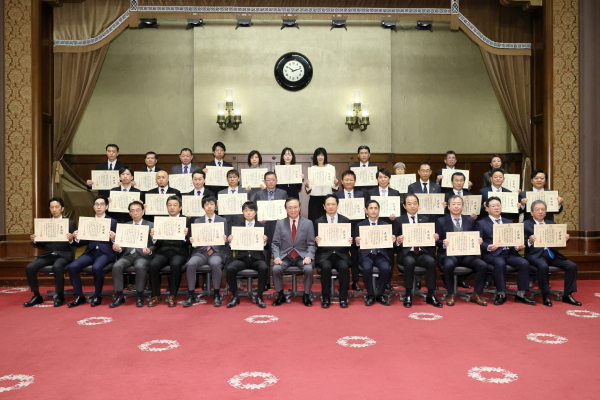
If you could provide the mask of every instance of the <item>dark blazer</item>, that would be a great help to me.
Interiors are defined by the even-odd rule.
[[[143,249],[139,248],[128,248],[130,247],[121,248],[122,251],[119,253],[117,253],[119,258],[125,255],[130,255],[131,251],[135,251],[135,258],[141,257],[142,258],[150,259],[155,251],[157,246],[153,243],[153,239],[150,235],[150,230],[153,229],[153,222],[148,221],[144,219],[142,219],[141,225],[148,225],[149,227],[147,246],[152,252],[149,254],[144,254]],[[133,224],[133,221],[131,221],[127,224]]]
[[[487,251],[487,247],[493,243],[493,223],[489,216],[485,216],[487,217],[477,221],[476,226],[480,232],[480,236],[483,241],[481,245],[481,249],[482,259],[487,262],[491,262],[495,258],[501,256],[503,251],[503,247],[500,247],[492,252]],[[509,251],[511,255],[520,256],[514,247],[509,247]],[[512,220],[502,217],[501,218],[503,224],[508,224],[512,223]]]
[[[230,187],[226,187],[226,188],[219,191],[218,190],[218,194],[230,194]],[[238,186],[237,193],[249,193],[246,189],[241,186]],[[241,211],[240,212],[241,214]]]
[[[74,239],[72,243],[66,242],[33,242],[33,245],[40,248],[44,248],[45,250],[39,257],[43,257],[51,255],[53,253],[55,253],[62,258],[68,261],[73,261],[74,257],[75,250],[77,243]],[[76,225],[73,220],[69,220],[69,233],[73,233],[76,229]]]
[[[295,241],[292,241],[290,222],[289,217],[277,221],[272,242],[272,251],[274,259],[284,259],[292,250],[296,250],[299,256],[304,258],[308,257],[314,260],[316,246],[315,241],[314,227],[312,221],[299,215]]]
[[[359,190],[355,187],[353,191],[353,194],[354,198],[364,198],[364,192],[360,190]],[[342,188],[333,194],[337,197],[339,198],[337,199],[342,199],[346,198],[345,196],[345,192],[343,188]]]
[[[235,260],[245,259],[245,258],[249,257],[256,260],[260,260],[265,261],[265,255],[264,251],[236,250],[236,255],[232,258]],[[238,216],[233,222],[231,226],[244,227],[246,226],[246,220],[242,217]],[[265,225],[255,220],[254,223],[254,227],[261,227],[266,228]],[[265,229],[265,235],[267,234]]]
[[[413,183],[408,186],[408,193],[416,194],[423,193],[422,183],[419,177],[417,181]],[[436,183],[433,181],[429,181],[428,184],[429,192],[427,193],[442,193],[440,185]]]
[[[547,212],[546,217],[546,219],[550,221],[554,221],[554,215],[562,212],[563,210],[563,205],[560,205],[559,208],[558,212]],[[519,213],[524,213],[524,220],[532,220],[533,218],[530,212],[525,211],[526,209],[519,208]],[[519,194],[519,201],[520,201],[525,198],[526,198],[526,192],[532,192],[532,190],[529,190],[525,191],[521,191]],[[545,192],[549,189],[544,189]]]
[[[402,228],[402,224],[406,224],[410,223],[408,214],[403,214],[395,221],[399,222],[395,225],[394,235],[397,237],[403,235]],[[402,243],[397,247],[398,255],[398,263],[410,252],[411,247],[405,247]],[[429,256],[435,257],[435,246],[431,246],[429,247],[420,247],[421,251],[426,252]],[[419,214],[417,212],[417,219],[418,223],[426,223],[431,222],[428,216]]]
[[[480,190],[479,194],[483,195],[482,196],[482,201],[480,214],[478,218],[478,221],[488,217],[488,213],[485,207],[485,203],[489,197],[493,197],[493,193],[492,188],[490,185],[489,187],[485,187]],[[502,192],[508,192],[510,193],[511,191],[503,187],[502,188]],[[506,217],[509,215],[504,213],[503,212],[502,217]]]
[[[366,192],[371,189],[376,187],[378,186],[358,186],[354,189],[356,190],[357,189],[361,191]],[[361,163],[359,162],[352,164],[349,169],[356,167],[361,167]],[[379,168],[376,164],[375,164],[371,162],[368,162],[368,167],[376,167],[378,172]],[[377,177],[377,173],[376,171],[376,175]]]
[[[535,222],[533,218],[528,220],[524,221],[524,230],[525,258],[531,263],[539,258],[543,255],[544,247],[539,247],[529,246],[528,241],[530,236],[534,234],[534,228]],[[566,259],[566,257],[560,253],[556,247],[551,247],[552,251],[554,254],[555,258]],[[555,222],[548,219],[544,219],[544,224],[555,224]]]
[[[203,195],[204,197],[208,197],[211,196],[216,198],[217,196],[212,191],[208,190],[206,186],[204,188]],[[191,195],[192,196],[196,195],[196,189],[193,190],[182,194],[185,196]]]
[[[154,167],[154,172],[164,171],[162,170],[164,169],[162,169],[157,166]],[[149,172],[148,169],[147,165],[145,168],[139,171],[136,172]]]
[[[360,237],[360,226],[370,226],[370,221],[368,218],[357,224],[353,237]],[[363,259],[370,254],[371,250],[370,249],[364,250],[358,244],[359,250],[360,248],[359,255],[359,263]],[[390,249],[386,248],[382,248],[378,250],[380,254],[384,255],[384,257],[390,261]],[[377,222],[377,225],[387,225],[388,223],[384,221],[380,218]],[[393,233],[393,227],[392,230]]]
[[[108,165],[108,160],[98,164],[95,169],[96,170],[109,170]],[[123,163],[117,160],[116,161],[114,166],[114,170],[118,171],[121,168],[123,168],[127,166]]]
[[[436,221],[436,227],[435,231],[439,236],[438,240],[436,241],[436,245],[438,249],[438,257],[446,255],[446,249],[443,248],[443,242],[446,238],[448,232],[454,232],[454,224],[452,220],[451,213],[440,217]],[[465,231],[476,231],[479,229],[476,227],[475,220],[471,216],[461,215],[462,219],[461,228]]]
[[[268,189],[261,189],[254,194],[251,199],[253,202],[257,202],[259,200],[263,201],[267,201],[269,200]],[[288,197],[288,193],[284,190],[276,188],[274,190],[274,199],[277,200],[286,200]]]
[[[98,247],[98,250],[102,253],[108,256],[110,263],[114,261],[116,257],[114,250],[112,250],[112,241],[94,241],[80,240],[77,246],[79,247],[82,246],[87,245],[87,247],[83,254],[93,251]],[[110,227],[110,231],[116,232],[117,219],[116,220],[105,214],[105,218],[109,218],[111,221]]]
[[[217,166],[217,165],[214,159],[213,160],[207,163],[206,163],[204,167],[209,166]],[[222,167],[232,167],[234,166],[230,163],[223,160],[222,163],[223,164]]]
[[[170,174],[184,174],[181,162],[171,168]],[[188,169],[188,173],[192,173],[198,170],[200,170],[200,167],[191,163],[190,164]]]
[[[126,223],[131,221],[132,219],[129,213],[121,212],[110,212],[110,207],[109,209],[109,214],[112,218],[116,219],[118,223]],[[140,200],[143,204],[145,202],[145,198],[144,196],[145,192],[141,192],[140,190],[134,187],[130,187],[129,192],[139,192],[140,194]],[[122,191],[122,189],[119,185],[118,187],[113,188],[109,191]]]
[[[402,206],[402,197],[400,192],[388,186],[388,196],[396,196],[401,198],[400,204],[400,215],[405,214],[406,210]],[[374,196],[380,196],[379,186],[377,186],[367,191],[365,200],[365,204]],[[394,223],[387,217],[379,218],[387,223]],[[399,215],[395,216],[399,218]]]
[[[214,253],[222,257],[223,260],[227,260],[231,256],[231,252],[229,246],[229,242],[225,241],[223,246],[212,246]],[[231,234],[230,226],[227,220],[223,217],[219,216],[215,214],[213,222],[224,222],[224,232],[227,237]],[[207,253],[207,246],[200,246],[192,248],[192,256],[196,253]],[[207,223],[207,216],[202,216],[194,219],[193,223]]]
[[[437,180],[437,176],[441,175],[443,174],[442,170],[448,168],[443,168],[435,171],[434,180]],[[437,185],[440,185],[441,191],[443,193],[445,193],[452,192],[452,188],[447,188],[443,187],[442,188],[440,184]],[[468,186],[468,182],[465,182],[465,186]]]
[[[191,218],[185,216],[186,220],[186,227],[188,231],[187,235],[185,236],[185,240],[157,240],[155,244],[156,248],[156,254],[164,253],[170,250],[174,250],[183,255],[188,256],[189,254],[190,243],[189,239],[191,236]],[[180,217],[183,218],[184,216],[180,214]]]
[[[181,196],[181,195],[180,191],[170,186],[169,186],[165,194],[167,194]],[[160,194],[160,188],[157,187],[146,192],[146,193],[151,194]]]
[[[341,258],[349,264],[353,263],[352,262],[349,254],[350,246],[346,247],[319,247],[317,244],[317,248],[315,257],[315,261],[317,264],[329,258],[334,254],[338,254]],[[318,223],[328,223],[326,215],[320,217],[314,221],[314,231],[316,236],[318,236]],[[338,213],[338,223],[352,223],[349,219],[342,215]]]

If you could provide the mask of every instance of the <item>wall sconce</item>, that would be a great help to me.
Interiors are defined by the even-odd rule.
[[[369,118],[369,104],[365,103],[361,104],[360,97],[360,90],[356,89],[354,92],[354,103],[347,103],[346,108],[346,120],[345,124],[347,125],[349,130],[352,131],[358,128],[362,131],[366,130],[368,125],[370,125]]]
[[[237,130],[242,122],[241,117],[241,102],[233,102],[233,88],[226,88],[226,102],[218,102],[218,110],[217,123],[222,130],[229,128],[234,128],[232,129]]]

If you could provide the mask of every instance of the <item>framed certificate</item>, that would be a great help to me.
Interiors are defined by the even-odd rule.
[[[186,174],[173,174],[169,175],[169,186],[174,188],[178,190],[182,193],[187,193],[194,189],[192,181],[192,173]]]
[[[186,234],[185,235],[186,224],[187,218],[183,217],[154,217],[154,233],[153,240],[185,240]]]
[[[168,212],[166,204],[168,198],[171,194],[145,194],[145,215],[168,215]]]
[[[419,200],[419,207],[418,212],[422,214],[444,214],[444,208],[443,204],[445,201],[445,194],[441,193],[431,193],[427,194],[421,193],[416,194]]]
[[[69,232],[69,218],[63,218],[57,219],[53,218],[34,218],[34,228],[35,242],[69,242],[66,236]]]
[[[402,233],[404,237],[403,246],[406,247],[428,247],[435,246],[435,241],[434,237],[435,231],[435,223],[418,223],[418,224],[402,223]]]
[[[182,197],[182,211],[184,215],[197,217],[204,216],[205,212],[202,206],[202,200],[204,196],[186,195]]]
[[[477,231],[463,231],[461,232],[447,232],[447,238],[449,245],[446,249],[448,256],[480,255],[481,253],[479,242],[480,233]]]
[[[134,178],[136,183],[135,187],[141,191],[148,191],[157,187],[156,180],[156,172],[134,172]]]
[[[99,241],[109,241],[109,236],[111,225],[111,218],[80,217],[78,227],[78,240]]]
[[[336,172],[333,166],[329,165],[325,167],[312,166],[308,168],[308,179],[310,182],[310,186],[333,186],[333,184]]]
[[[339,199],[338,213],[346,217],[351,220],[361,220],[365,219],[365,210],[364,198],[345,198],[343,199]]]
[[[417,181],[416,174],[403,174],[399,175],[391,175],[389,186],[394,189],[399,191],[402,195],[408,193],[408,186],[413,183]]]
[[[502,213],[519,213],[519,206],[518,193],[514,192],[489,192],[489,198],[494,196],[500,198],[502,206]]]
[[[504,174],[504,178],[505,178],[504,182],[502,186],[503,187],[511,191],[512,192],[516,192],[517,194],[520,187],[520,175],[518,174]]]
[[[148,244],[149,230],[149,225],[119,224],[117,226],[117,230],[115,239],[115,243],[119,245],[122,248],[146,248]]]
[[[351,167],[351,170],[356,174],[356,180],[355,185],[360,187],[361,186],[377,186],[378,184],[376,176],[377,176],[377,167],[367,166],[369,167]]]
[[[443,170],[442,168],[442,176],[441,187],[446,188],[451,188],[453,187],[451,178],[454,173],[460,172],[464,174],[465,176],[465,186],[468,186],[469,178],[469,171],[467,170],[453,169],[444,168]]]
[[[230,167],[206,166],[207,170],[206,176],[206,180],[205,184],[211,186],[228,186],[227,177],[227,172],[233,168]]]
[[[390,217],[392,214],[398,217],[401,215],[401,209],[400,200],[401,200],[400,196],[371,196],[370,200],[375,200],[379,203],[380,207],[380,211],[379,216],[382,217]]]
[[[193,247],[210,246],[224,246],[224,239],[225,231],[223,222],[216,222],[214,223],[196,223],[192,224],[192,234],[193,240],[192,245]]]
[[[238,193],[234,194],[218,194],[218,207],[219,215],[233,215],[242,214],[242,205],[247,201],[248,197],[248,193]]]
[[[264,250],[264,227],[238,227],[234,226],[231,233],[233,238],[230,244],[232,250],[247,250],[260,251]]]
[[[524,238],[524,227],[523,223],[510,223],[506,224],[493,224],[493,244],[502,247],[522,246],[525,243]]]
[[[269,172],[267,168],[249,168],[245,169],[241,169],[241,181],[240,186],[246,188],[249,186],[256,188],[260,187],[263,182],[265,173]]]
[[[277,184],[289,184],[302,183],[302,164],[295,164],[293,165],[276,165],[275,170],[277,177]]]
[[[258,208],[257,219],[259,221],[274,221],[285,218],[287,215],[285,208],[285,200],[273,200],[269,201],[263,200],[257,200],[257,207]]]
[[[131,202],[136,200],[140,200],[140,192],[118,191],[110,191],[110,197],[109,212],[118,212],[129,213],[128,206]]]
[[[547,207],[547,212],[558,212],[559,208],[558,199],[558,191],[543,191],[539,192],[535,191],[527,191],[525,193],[528,200],[526,206],[526,211],[529,212],[531,211],[531,204],[536,200],[541,200],[545,202]]]
[[[320,247],[351,247],[349,240],[352,236],[350,223],[318,223],[318,236],[322,239],[318,245]]]
[[[364,250],[369,249],[393,248],[392,231],[392,224],[384,224],[386,225],[364,226],[359,226],[360,248]]]
[[[534,223],[534,235],[536,236],[536,240],[533,247],[566,247],[566,242],[567,224],[538,224]]]
[[[473,214],[480,215],[481,208],[482,196],[480,195],[471,195],[462,197],[464,202],[463,208],[462,215],[469,215]]]
[[[119,174],[118,170],[108,170],[104,171],[100,170],[92,170],[91,174],[93,183],[92,190],[109,190],[115,187],[117,187],[120,181]]]

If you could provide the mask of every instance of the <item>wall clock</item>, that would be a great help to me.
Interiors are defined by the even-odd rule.
[[[291,52],[285,54],[278,59],[275,65],[274,70],[275,79],[282,88],[291,91],[297,91],[307,87],[312,78],[313,72],[313,68],[309,59],[305,56],[296,52]]]

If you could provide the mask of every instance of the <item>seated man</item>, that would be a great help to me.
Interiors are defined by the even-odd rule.
[[[227,304],[227,308],[235,307],[240,301],[238,294],[237,279],[237,274],[244,269],[251,269],[257,271],[258,275],[257,294],[253,301],[261,308],[265,308],[266,305],[262,297],[269,275],[269,268],[265,260],[265,255],[264,251],[237,250],[233,261],[229,263],[225,269],[225,273],[228,286],[232,293],[231,301]],[[265,225],[255,220],[258,209],[257,205],[253,202],[248,201],[242,205],[243,218],[234,220],[233,226],[242,227],[265,227]],[[266,246],[268,237],[263,234],[264,243]],[[231,234],[227,239],[230,243],[234,240]],[[251,286],[246,290],[252,291]]]
[[[198,246],[193,248],[190,258],[187,263],[187,267],[186,274],[188,286],[188,295],[182,306],[189,307],[196,303],[195,293],[196,277],[196,273],[197,269],[208,264],[211,268],[212,281],[214,292],[214,299],[213,303],[214,307],[220,307],[222,304],[222,297],[220,293],[223,266],[231,256],[227,240],[230,233],[230,227],[224,218],[215,214],[217,203],[216,197],[203,197],[202,202],[205,216],[199,217],[194,220],[194,223],[215,223],[220,222],[224,223],[224,234],[222,246]],[[191,242],[194,242],[192,237]]]
[[[86,249],[82,255],[70,264],[69,269],[70,279],[73,286],[73,291],[76,297],[74,301],[68,304],[69,309],[85,303],[86,299],[83,295],[82,281],[80,276],[81,270],[91,265],[94,279],[95,290],[91,304],[92,308],[102,303],[102,290],[105,276],[103,269],[115,260],[115,253],[112,249],[112,243],[109,241],[92,241],[80,240],[78,229],[73,234],[75,240],[79,246],[87,245]],[[99,195],[94,200],[94,206],[95,218],[107,218],[111,220],[109,236],[113,241],[116,229],[117,221],[109,217],[106,213],[109,204],[108,198]]]
[[[328,247],[318,246],[323,239],[318,235],[315,239],[317,246],[315,261],[318,268],[320,268],[321,277],[322,295],[323,298],[321,308],[329,308],[330,306],[332,269],[336,269],[338,273],[339,283],[339,295],[341,308],[348,308],[348,299],[349,271],[351,260],[349,253],[350,247]],[[324,207],[326,214],[318,218],[314,223],[314,231],[318,234],[318,228],[320,223],[351,223],[349,219],[337,212],[338,210],[339,199],[333,194],[329,194],[325,196]],[[351,235],[348,239],[349,244],[353,244]]]
[[[140,192],[140,199],[143,205],[144,200],[143,195],[139,189],[135,188],[132,184],[134,178],[134,174],[133,169],[127,167],[123,167],[119,169],[119,173],[121,185],[111,189],[110,191],[135,192]],[[118,223],[126,223],[131,221],[131,217],[129,213],[119,212],[109,212],[110,216],[115,219],[116,219]]]
[[[450,213],[441,217],[436,220],[436,228],[435,230],[439,237],[436,243],[438,250],[438,264],[443,274],[444,281],[448,294],[446,298],[446,305],[450,306],[454,306],[456,299],[453,282],[454,282],[454,271],[457,266],[461,266],[472,269],[475,273],[474,294],[470,301],[482,306],[487,306],[486,301],[481,297],[484,287],[487,265],[484,261],[474,255],[460,256],[448,256],[446,250],[449,244],[447,237],[447,232],[476,231],[474,218],[466,215],[462,215],[463,205],[463,198],[455,195],[450,197],[448,206]],[[479,237],[479,245],[484,242]]]
[[[360,249],[359,258],[360,265],[362,268],[363,278],[367,291],[367,295],[365,299],[366,306],[372,306],[375,301],[383,305],[390,306],[390,300],[385,297],[384,293],[391,276],[391,265],[393,262],[390,257],[389,248],[380,248],[376,249]],[[368,218],[358,224],[354,233],[356,245],[360,247],[361,238],[360,237],[360,226],[388,225],[378,217],[380,208],[379,203],[375,200],[368,200],[366,204],[365,212]],[[373,267],[379,268],[379,282],[377,296],[375,296],[373,284]],[[390,239],[392,243],[396,242],[396,238],[393,234]]]
[[[404,237],[402,228],[403,224],[408,224],[429,223],[429,217],[418,215],[419,203],[418,197],[413,194],[406,194],[404,207],[408,213],[401,216],[397,225],[395,234],[398,246],[397,251],[397,259],[398,265],[403,265],[404,269],[403,273],[406,292],[405,298],[403,303],[404,307],[408,308],[412,307],[412,291],[414,279],[415,265],[426,269],[426,284],[428,291],[426,298],[426,303],[438,307],[442,307],[442,305],[435,296],[436,281],[435,258],[435,246],[427,247],[408,247],[403,245]],[[434,236],[435,241],[439,239],[437,232]]]
[[[548,281],[549,270],[549,266],[557,267],[565,271],[564,284],[564,290],[562,301],[568,304],[580,306],[583,304],[573,298],[572,293],[577,291],[577,286],[576,282],[577,274],[577,265],[563,256],[556,248],[544,247],[533,247],[537,237],[534,234],[534,224],[555,224],[555,222],[546,218],[546,203],[540,200],[537,200],[532,203],[532,209],[531,214],[533,218],[529,219],[524,222],[525,239],[526,243],[525,252],[525,257],[529,263],[537,268],[537,276],[543,299],[543,305],[551,307],[552,305]],[[569,240],[569,235],[566,233],[566,240]]]
[[[529,288],[529,281],[530,267],[529,262],[517,253],[525,247],[525,244],[515,247],[500,247],[493,244],[493,224],[510,224],[512,221],[501,216],[502,210],[501,200],[497,197],[493,196],[486,200],[485,205],[488,216],[477,222],[477,228],[480,232],[482,240],[481,247],[483,261],[493,266],[494,272],[494,279],[496,283],[496,294],[494,300],[494,305],[502,305],[506,300],[505,294],[506,286],[506,266],[509,265],[518,271],[517,280],[518,291],[514,301],[534,306],[536,302],[526,297],[525,293]],[[492,183],[494,178],[494,173],[492,177]]]
[[[193,160],[193,154],[191,149],[187,148],[183,148],[180,152],[179,156],[181,163],[176,165],[171,168],[170,174],[185,174],[192,173],[195,171],[200,170],[200,167],[196,166],[197,165],[192,164]]]
[[[547,178],[547,175],[545,171],[540,169],[535,169],[531,174],[531,179],[532,189],[520,192],[519,195],[520,207],[519,212],[524,214],[524,220],[532,219],[532,214],[525,212],[528,200],[526,197],[528,192],[535,192],[546,191],[545,186]],[[545,220],[554,221],[555,214],[560,214],[563,210],[563,198],[558,196],[557,200],[559,207],[558,212],[546,212]]]
[[[301,206],[299,200],[294,198],[287,198],[285,206],[288,217],[277,221],[274,236],[272,242],[272,251],[274,259],[273,274],[273,278],[276,295],[273,305],[278,306],[284,303],[286,300],[283,289],[283,276],[284,272],[288,267],[295,266],[299,267],[303,269],[304,277],[303,281],[304,287],[303,304],[308,307],[312,306],[312,301],[310,295],[313,279],[313,262],[315,250],[315,239],[313,223],[310,220],[300,216]]]
[[[122,248],[115,242],[112,247],[115,252],[119,254],[118,259],[113,266],[112,275],[115,294],[115,300],[108,306],[113,309],[125,303],[125,298],[123,294],[124,284],[124,279],[123,275],[124,271],[133,267],[135,272],[135,280],[137,297],[136,302],[136,307],[143,307],[144,303],[143,297],[146,284],[146,277],[149,263],[153,253],[156,248],[150,235],[150,231],[153,227],[153,223],[143,219],[144,211],[143,203],[140,201],[132,201],[128,207],[132,221],[128,224],[139,225],[149,225],[147,245],[145,248]]]
[[[29,285],[34,296],[27,302],[23,304],[28,307],[43,303],[43,299],[39,291],[37,272],[42,268],[51,265],[55,283],[54,307],[58,307],[64,305],[64,274],[66,270],[66,266],[74,260],[73,233],[75,230],[75,222],[69,219],[69,231],[64,233],[67,241],[53,242],[36,242],[36,235],[32,234],[30,238],[34,245],[45,249],[45,251],[33,261],[26,266],[26,274]],[[61,213],[64,211],[64,202],[62,198],[58,197],[54,197],[49,200],[49,206],[51,218],[58,219],[64,218]]]
[[[190,226],[190,219],[181,215],[182,203],[181,198],[175,195],[167,197],[167,209],[170,217],[175,218],[186,218],[186,227],[184,231],[185,240],[154,240],[155,228],[151,229],[150,233],[156,246],[156,250],[149,266],[149,273],[152,295],[148,307],[155,307],[162,301],[160,295],[161,278],[160,271],[167,266],[170,266],[169,295],[167,298],[168,307],[176,307],[176,296],[181,282],[182,270],[189,256],[189,248],[191,231]]]

